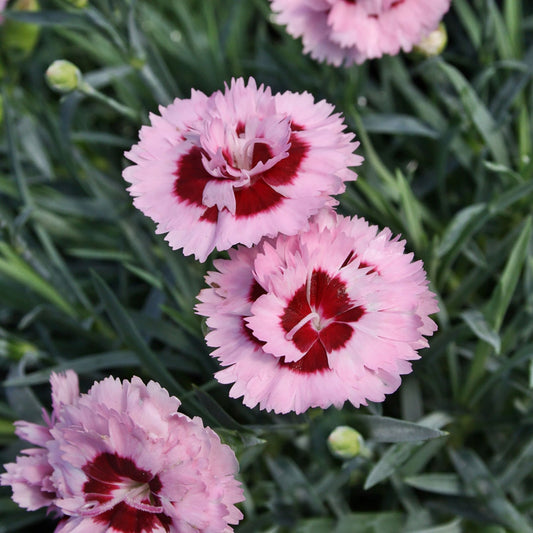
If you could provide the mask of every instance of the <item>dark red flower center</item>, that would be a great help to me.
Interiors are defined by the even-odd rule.
[[[94,521],[124,533],[148,533],[157,528],[162,528],[169,532],[172,519],[162,512],[161,501],[158,495],[162,487],[159,477],[145,470],[139,469],[131,459],[122,457],[114,453],[101,453],[82,468],[88,479],[83,486],[86,502],[84,508]],[[97,511],[102,508],[102,512]]]
[[[204,160],[206,155],[201,146],[193,146],[190,151],[178,159],[175,172],[174,194],[181,202],[204,209],[201,219],[215,224],[218,219],[219,208],[215,206],[207,207],[203,201],[204,189],[209,182],[220,180],[236,181],[233,191],[235,198],[235,218],[246,218],[270,210],[284,201],[284,196],[275,190],[275,187],[291,184],[297,176],[300,166],[310,147],[296,134],[304,128],[291,123],[290,144],[288,155],[263,171],[255,173],[245,184],[221,170],[221,177],[216,177],[205,169]],[[229,165],[238,169],[248,170],[261,163],[267,163],[274,155],[268,142],[257,139],[241,149],[230,150],[226,147],[221,147],[224,160]],[[243,124],[237,125],[236,134],[243,129]]]
[[[346,284],[338,276],[332,277],[327,273],[321,270],[314,270],[306,283],[299,288],[288,303],[281,320],[281,325],[288,339],[305,355],[297,362],[287,363],[282,356],[281,364],[296,372],[311,373],[329,369],[328,354],[336,350],[343,348],[353,335],[354,331],[352,324],[358,321],[365,313],[365,309],[351,300],[346,291]]]

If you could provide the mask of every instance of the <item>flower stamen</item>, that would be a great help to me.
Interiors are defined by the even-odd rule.
[[[314,311],[313,311],[300,320],[290,331],[286,333],[285,337],[288,341],[292,340],[294,336],[304,325],[310,321],[313,321],[313,325],[320,323],[320,316]]]

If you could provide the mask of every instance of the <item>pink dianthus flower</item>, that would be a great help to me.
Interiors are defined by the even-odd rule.
[[[400,376],[411,371],[410,361],[418,358],[417,350],[428,345],[424,336],[432,335],[437,326],[428,316],[438,310],[435,297],[429,290],[422,262],[412,262],[413,254],[404,252],[405,242],[393,237],[388,228],[380,232],[361,218],[345,218],[325,209],[314,218],[308,231],[295,236],[279,236],[251,249],[240,247],[230,251],[230,260],[216,260],[213,265],[218,269],[205,277],[209,287],[200,292],[196,311],[207,318],[207,344],[217,349],[212,353],[226,368],[215,374],[220,383],[233,383],[229,396],[236,398],[242,396],[245,404],[281,413],[292,411],[300,413],[311,407],[341,407],[346,400],[356,405],[382,401],[400,385]]]
[[[183,248],[184,255],[194,254],[202,263],[214,249],[225,250],[236,244],[254,245],[264,236],[272,237],[280,233],[292,235],[305,228],[310,217],[326,205],[336,205],[331,196],[345,191],[344,181],[356,180],[356,174],[348,168],[362,163],[362,157],[352,153],[358,146],[352,133],[342,133],[346,126],[333,106],[323,101],[315,102],[311,94],[286,92],[272,95],[269,87],[258,86],[251,77],[246,86],[242,78],[231,82],[230,86],[209,96],[193,90],[189,99],[177,99],[167,107],[160,107],[161,116],[151,114],[151,125],[140,129],[140,142],[124,155],[135,163],[124,170],[123,176],[131,185],[128,190],[134,198],[134,205],[157,223],[157,233],[167,233],[166,239],[173,249]]]
[[[402,50],[408,52],[423,38],[436,29],[440,21],[449,8],[451,0],[271,0],[272,8],[276,14],[276,22],[287,26],[288,33],[295,37],[302,38],[305,53],[309,53],[315,59],[339,66],[344,62],[346,66],[356,63],[360,64],[369,59],[381,57],[383,54],[396,55]]]
[[[243,500],[243,492],[234,476],[238,468],[234,453],[197,417],[192,419],[176,411],[181,402],[152,380],[146,386],[138,377],[122,382],[111,377],[95,383],[87,394],[79,395],[77,375],[72,371],[51,376],[53,408],[52,417],[44,416],[46,426],[17,421],[17,435],[39,447],[23,451],[16,462],[5,465],[6,471],[0,478],[1,484],[12,486],[14,500],[21,506],[32,510],[43,506],[63,517],[54,531],[64,533],[74,532],[153,533],[228,533],[234,530],[228,524],[237,524],[243,515],[233,504]]]
[[[5,9],[7,5],[8,1],[9,0],[0,0],[0,25],[2,22],[3,24],[4,18],[1,14]]]

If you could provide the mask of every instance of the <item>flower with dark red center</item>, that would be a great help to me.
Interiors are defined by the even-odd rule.
[[[193,254],[202,262],[214,249],[225,250],[238,243],[251,246],[267,235],[271,237],[281,233],[291,236],[306,227],[310,216],[318,212],[322,207],[337,203],[330,197],[345,191],[345,181],[356,179],[356,175],[349,167],[360,165],[362,158],[352,152],[358,147],[353,134],[343,133],[345,127],[339,114],[333,114],[334,107],[324,101],[316,103],[310,94],[286,92],[272,95],[270,89],[260,86],[251,78],[246,86],[242,79],[233,80],[224,92],[217,91],[209,97],[198,91],[193,91],[190,99],[176,99],[170,106],[160,108],[161,116],[151,115],[151,125],[140,130],[140,142],[124,155],[135,163],[124,170],[124,177],[131,185],[128,190],[135,197],[134,205],[157,223],[157,233],[167,233],[166,239],[174,249],[182,248],[186,255]]]
[[[428,316],[438,310],[434,295],[430,292],[421,262],[412,262],[412,255],[404,252],[405,243],[393,237],[389,229],[380,231],[362,219],[342,217],[327,209],[313,218],[309,230],[298,235],[266,240],[252,250],[240,247],[230,252],[230,260],[215,260],[216,270],[205,277],[209,287],[200,292],[196,311],[207,318],[208,333],[206,339],[209,346],[216,348],[212,354],[226,367],[215,375],[221,383],[232,383],[231,397],[244,397],[244,404],[282,413],[293,411],[300,413],[311,407],[341,406],[347,400],[356,406],[372,401],[381,401],[399,386],[401,375],[411,371],[410,360],[418,358],[417,349],[427,346],[425,337],[433,333],[437,326]]]
[[[222,445],[218,436],[197,418],[192,419],[176,411],[181,402],[152,381],[146,385],[138,378],[123,382],[110,378],[94,384],[88,393],[79,395],[77,375],[69,370],[65,375],[52,375],[53,414],[46,427],[24,423],[19,424],[19,436],[39,445],[28,457],[38,452],[45,478],[38,494],[35,480],[36,468],[31,468],[26,457],[18,458],[16,463],[6,465],[7,472],[1,476],[1,483],[13,487],[15,501],[30,510],[45,506],[63,516],[55,532],[171,533],[232,532],[230,525],[237,523],[243,516],[234,504],[243,500],[242,490],[234,477],[238,466],[234,454],[228,446]]]
[[[397,55],[401,50],[408,52],[420,41],[435,29],[449,8],[452,0],[271,0],[272,8],[276,15],[277,22],[287,26],[288,33],[295,37],[302,38],[305,53],[309,53],[314,58],[338,66],[343,63],[347,66],[384,55]]]

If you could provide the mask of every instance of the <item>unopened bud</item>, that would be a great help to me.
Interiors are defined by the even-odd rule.
[[[11,19],[3,20],[1,44],[1,48],[9,51],[9,56],[14,59],[22,59],[29,55],[33,50],[37,42],[41,28],[36,24],[23,22]],[[9,5],[11,11],[30,12],[35,12],[39,10],[40,6],[38,0],[16,0]]]
[[[88,4],[88,0],[67,0],[68,3],[74,7],[82,9],[80,8],[82,8],[86,7]]]
[[[363,438],[359,432],[348,426],[337,426],[328,437],[328,446],[332,454],[341,459],[347,460],[359,456],[368,457],[370,453],[366,446]]]
[[[78,67],[69,61],[65,60],[55,60],[48,68],[45,75],[47,83],[52,89],[62,93],[67,93],[73,91],[78,88],[82,80],[82,75]]]
[[[414,47],[414,51],[419,53],[426,57],[432,57],[441,54],[445,48],[447,43],[447,32],[444,24],[440,23],[437,29],[430,33],[425,37],[416,45]]]

